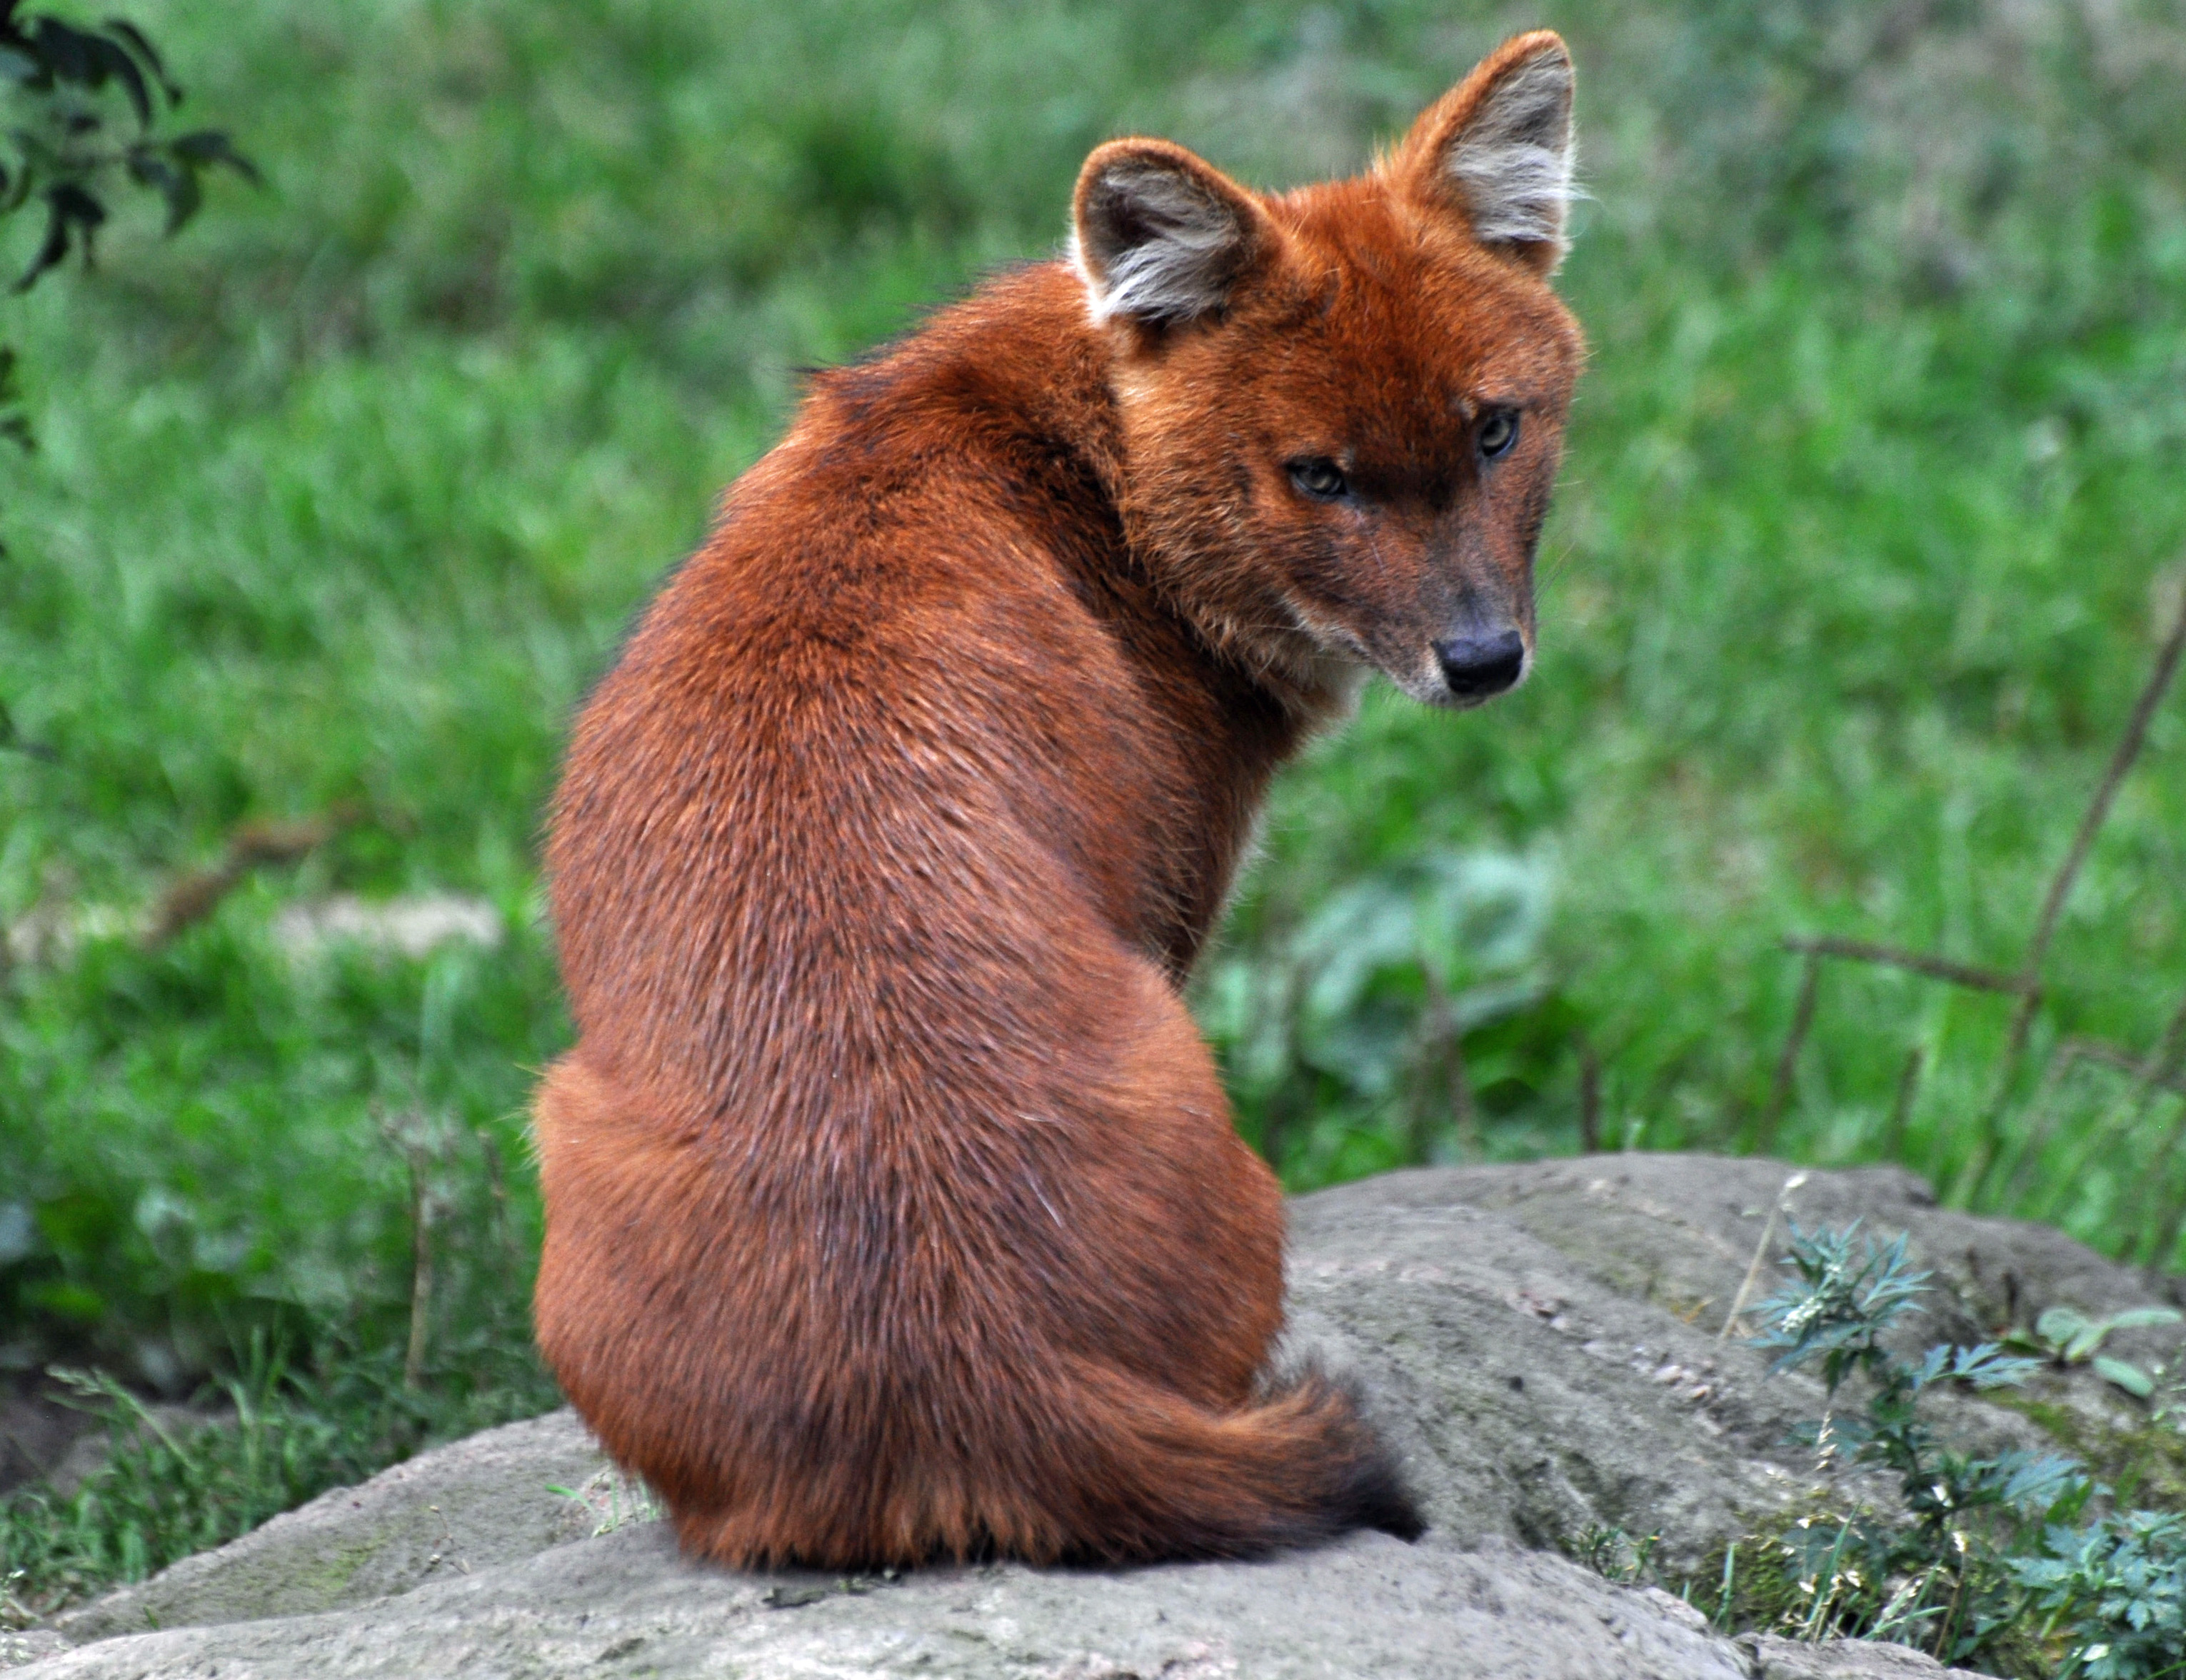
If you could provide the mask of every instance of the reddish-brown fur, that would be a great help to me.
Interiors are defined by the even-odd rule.
[[[1418,1519],[1348,1392],[1312,1375],[1270,1386],[1263,1368],[1281,1320],[1283,1211],[1274,1176],[1233,1132],[1216,1069],[1178,993],[1226,893],[1267,779],[1307,733],[1339,713],[1369,663],[1420,692],[1453,625],[1532,622],[1530,568],[1581,347],[1545,283],[1549,245],[1482,246],[1439,171],[1440,147],[1511,66],[1562,46],[1536,35],[1509,42],[1366,176],[1263,199],[1162,142],[1118,142],[1094,154],[1079,190],[1081,240],[1136,237],[1101,184],[1170,171],[1237,219],[1216,306],[1189,321],[1092,316],[1085,280],[1059,261],[1003,277],[874,361],[820,376],[787,437],[729,492],[717,529],[659,598],[579,721],[552,823],[552,899],[580,1044],[546,1075],[535,1110],[547,1224],[535,1308],[541,1348],[608,1451],[664,1495],[687,1549],[732,1564],[872,1565],[995,1553],[1038,1560],[1245,1554],[1364,1522],[1415,1533]],[[1324,505],[1297,489],[1286,462],[1342,462],[1357,500]],[[1475,428],[1498,405],[1523,414],[1519,441],[1490,470]]]

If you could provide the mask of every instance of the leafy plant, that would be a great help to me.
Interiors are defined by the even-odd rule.
[[[1260,1116],[1264,1150],[1281,1153],[1292,1106],[1302,1097],[1355,1127],[1383,1127],[1408,1160],[1449,1151],[1477,1153],[1480,1071],[1469,1063],[1467,1040],[1542,1007],[1553,991],[1541,946],[1553,898],[1551,873],[1543,861],[1488,853],[1432,853],[1374,873],[1337,891],[1274,949],[1218,962],[1202,989],[1202,1023],[1225,1053],[1240,1104]]]
[[[1768,1326],[1756,1344],[1777,1350],[1779,1371],[1817,1363],[1833,1404],[1810,1434],[1825,1464],[1864,1466],[1892,1475],[1898,1496],[1892,1508],[1808,1510],[1772,1537],[1752,1536],[1725,1554],[1722,1616],[1810,1638],[1842,1633],[1916,1645],[1948,1661],[2014,1674],[2141,1680],[2181,1673],[2181,1617],[2186,1608],[2186,1520],[2148,1510],[2087,1511],[2111,1494],[2070,1459],[2017,1452],[1970,1457],[1944,1446],[1920,1414],[1922,1397],[1942,1383],[1989,1389],[2015,1384],[2041,1364],[1993,1345],[1934,1347],[1914,1357],[1886,1345],[1926,1289],[1927,1274],[1909,1268],[1904,1236],[1881,1244],[1854,1227],[1792,1234],[1785,1263],[1794,1275],[1762,1308]],[[2109,1330],[2171,1320],[2156,1310],[2103,1321],[2045,1317],[2052,1357],[2088,1360]],[[1840,1389],[1855,1380],[1866,1390],[1863,1406],[1847,1415],[1835,1408]]]
[[[570,1501],[577,1509],[573,1514],[580,1522],[591,1522],[590,1537],[600,1537],[625,1526],[658,1521],[667,1516],[667,1509],[658,1495],[644,1482],[611,1469],[598,1472],[578,1489],[560,1484],[548,1484],[546,1490]]]
[[[1652,1576],[1654,1555],[1663,1536],[1658,1532],[1634,1538],[1620,1526],[1589,1523],[1582,1531],[1561,1542],[1562,1550],[1575,1561],[1609,1580],[1628,1585],[1647,1581]]]
[[[2114,1330],[2174,1324],[2182,1322],[2182,1314],[2169,1308],[2134,1308],[2097,1320],[2071,1307],[2050,1307],[2039,1315],[2031,1333],[2019,1330],[2006,1338],[2008,1343],[2036,1353],[2060,1368],[2085,1364],[2114,1386],[2143,1401],[2150,1399],[2155,1392],[2157,1377],[2129,1363],[2099,1352],[2103,1342]]]
[[[2027,1591],[2031,1609],[2045,1616],[2049,1628],[2072,1627],[2079,1635],[2061,1672],[2095,1680],[2155,1680],[2186,1672],[2186,1519],[2135,1510],[2103,1518],[2082,1529],[2056,1528],[2044,1533],[2040,1556],[2012,1561],[2011,1573]]]
[[[1852,1632],[1920,1644],[1948,1663],[1985,1656],[2015,1625],[2021,1604],[2004,1558],[2049,1524],[2077,1514],[2096,1489],[2078,1466],[2060,1457],[2010,1451],[1993,1458],[1964,1456],[1945,1447],[1920,1414],[1921,1397],[1938,1384],[1958,1383],[1981,1390],[2013,1384],[2038,1367],[2036,1361],[2007,1354],[1996,1344],[1933,1347],[1915,1360],[1886,1347],[1884,1340],[1915,1306],[1930,1274],[1909,1268],[1904,1236],[1884,1245],[1853,1228],[1804,1233],[1793,1226],[1786,1263],[1796,1276],[1760,1308],[1768,1324],[1756,1345],[1780,1350],[1774,1369],[1785,1371],[1818,1360],[1832,1402],[1848,1377],[1864,1377],[1869,1391],[1862,1414],[1824,1415],[1813,1436],[1824,1459],[1886,1470],[1897,1479],[1900,1510],[1848,1512],[1833,1524],[1808,1519],[1780,1541],[1805,1602],[1796,1631],[1807,1637]]]
[[[119,18],[90,27],[20,10],[20,0],[0,0],[0,109],[9,119],[0,137],[0,223],[35,204],[44,211],[44,232],[12,290],[22,294],[76,252],[89,266],[98,232],[109,219],[108,202],[117,186],[149,190],[163,200],[170,235],[189,221],[202,204],[204,173],[223,166],[255,182],[258,173],[221,130],[202,129],[167,135],[157,130],[184,98],[151,41],[137,26]],[[34,439],[20,405],[15,353],[0,345],[0,434],[27,450]]]

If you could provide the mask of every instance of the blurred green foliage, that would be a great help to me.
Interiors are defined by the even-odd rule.
[[[12,289],[20,294],[76,254],[88,268],[114,193],[138,189],[156,194],[165,204],[166,232],[178,232],[201,208],[205,172],[221,165],[250,180],[256,173],[220,130],[160,131],[184,98],[151,41],[132,24],[116,18],[83,26],[45,12],[25,12],[18,0],[0,0],[0,113],[7,125],[0,142],[0,220],[35,211],[42,226],[36,246]],[[15,351],[0,344],[0,436],[25,449],[34,447],[34,434],[18,407]]]
[[[0,916],[21,938],[0,990],[0,1360],[99,1359],[137,1382],[184,1389],[255,1330],[399,1344],[411,1299],[410,1170],[383,1123],[415,1110],[441,1127],[434,1381],[517,1335],[536,1214],[521,1143],[529,1079],[567,1038],[537,909],[535,834],[567,717],[651,588],[702,534],[714,496],[779,429],[805,367],[858,354],[999,263],[1051,254],[1083,154],[1118,131],[1169,133],[1261,185],[1351,169],[1511,29],[1546,21],[1573,41],[1589,189],[1564,285],[1595,346],[1542,565],[1542,658],[1527,690],[1462,718],[1416,709],[1385,689],[1284,780],[1201,1001],[1253,1136],[1298,1188],[1407,1161],[1573,1150],[1589,1053],[1611,1145],[1740,1148],[1755,1138],[1799,981],[1783,934],[1836,932],[2010,969],[2186,578],[2186,17],[2172,0],[2017,8],[1981,0],[1573,0],[1543,13],[1409,0],[759,5],[743,0],[396,0],[367,8],[246,0],[213,11],[165,1],[134,10],[267,179],[264,193],[219,194],[171,247],[149,205],[112,216],[97,274],[6,305],[42,451],[0,470]],[[2009,1003],[1886,970],[1832,966],[1777,1135],[1785,1151],[1824,1162],[1894,1156],[1953,1184],[1979,1145]],[[2067,910],[2024,1087],[2066,1036],[2145,1051],[2186,989],[2186,697],[2172,697]],[[2177,1099],[2138,1104],[2094,1061],[2060,1084],[2040,1151],[1965,1190],[2146,1260],[2186,1185]],[[498,950],[295,959],[270,931],[291,899],[434,890],[490,899],[513,930]],[[263,871],[171,946],[147,952],[114,932],[244,820],[342,805],[363,819],[293,871]],[[1927,1070],[1902,1127],[1890,1117],[1912,1048]]]

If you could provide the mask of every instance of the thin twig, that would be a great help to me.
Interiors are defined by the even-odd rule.
[[[1925,1047],[1916,1044],[1909,1052],[1900,1075],[1888,1129],[1885,1137],[1885,1156],[1894,1161],[1901,1157],[1909,1120],[1915,1102],[1925,1060]]]
[[[2108,1068],[2163,1091],[2186,1096],[2186,1074],[2173,1066],[2166,1071],[2155,1052],[2140,1057],[2103,1040],[2077,1037],[2063,1040],[2056,1049],[2033,1102],[2030,1105],[2027,1135],[2016,1156],[2003,1196],[2007,1206],[2023,1191],[2025,1168],[2037,1159],[2057,1117],[2054,1107],[2055,1094],[2074,1067],[2083,1062]],[[2095,1136],[2105,1135],[2110,1128],[2106,1121],[2099,1126]]]
[[[2028,1112],[2025,1140],[2014,1158],[2003,1190],[2002,1204],[2010,1206],[2025,1192],[2027,1169],[2037,1163],[2058,1117],[2057,1094],[2073,1067],[2085,1061],[2130,1077],[2138,1088],[2134,1099],[2116,1101],[2089,1131],[2081,1161],[2090,1159],[2114,1132],[2130,1133],[2144,1117],[2158,1091],[2186,1096],[2186,999],[2147,1056],[2139,1057],[2105,1041],[2085,1038],[2071,1038],[2058,1044]],[[2153,1184],[2164,1161],[2186,1135],[2186,1115],[2183,1115],[2162,1145],[2151,1154],[2149,1182]],[[2077,1163],[2066,1179],[2077,1178]]]
[[[412,1241],[412,1284],[408,1338],[404,1368],[404,1386],[413,1391],[421,1386],[429,1340],[434,1274],[432,1229],[440,1211],[439,1199],[430,1182],[430,1170],[435,1154],[435,1127],[421,1111],[412,1109],[398,1117],[379,1112],[376,1117],[383,1138],[402,1156],[409,1177],[411,1232]]]
[[[2053,1181],[2041,1199],[2023,1210],[2024,1217],[2052,1221],[2065,1195],[2080,1185],[2091,1162],[2105,1158],[2112,1147],[2122,1145],[2133,1109],[2128,1102],[2112,1102],[2093,1123],[2082,1128],[2077,1139],[2077,1149],[2056,1173],[2048,1175]],[[2103,1066],[2102,1059],[2090,1056],[2083,1059]]]
[[[2186,652],[2186,594],[2182,594],[2178,616],[2163,644],[2105,776],[2091,799],[2066,854],[2049,885],[2021,966],[2021,1001],[2012,1023],[1998,1093],[1988,1117],[1992,1133],[2009,1097],[2039,1002],[2038,976],[2061,916],[2062,910],[2121,785],[2143,749],[2150,724]]]
[[[2037,1163],[2056,1117],[2057,1094],[2074,1067],[2082,1061],[2130,1072],[2138,1069],[2139,1060],[2110,1044],[2077,1038],[2064,1040],[2054,1050],[2036,1095],[2028,1108],[2024,1139],[2004,1179],[2000,1205],[2008,1207],[2015,1204],[2026,1187],[2023,1181],[2027,1168]]]
[[[2167,1072],[2154,1056],[2138,1057],[2115,1045],[2097,1039],[2075,1039],[2066,1040],[2060,1048],[2060,1054],[2107,1067],[2164,1089],[2186,1095],[2186,1079],[2182,1079],[2175,1070]]]
[[[1580,1124],[1582,1151],[1589,1155],[1600,1151],[1601,1071],[1600,1061],[1589,1041],[1582,1037],[1578,1046],[1580,1061]]]
[[[1778,1124],[1789,1099],[1797,1058],[1813,1024],[1818,1000],[1820,955],[1809,950],[1805,955],[1802,981],[1791,1027],[1778,1062],[1768,1102],[1757,1131],[1756,1151],[1765,1156],[1773,1151]]]
[[[1743,1311],[1766,1258],[1779,1218],[1788,1212],[1793,1193],[1808,1181],[1808,1173],[1802,1171],[1788,1175],[1770,1211],[1751,1262],[1717,1340],[1726,1341]]]
[[[1428,1000],[1424,1017],[1414,1108],[1407,1123],[1411,1158],[1425,1158],[1427,1126],[1438,1105],[1436,1087],[1438,1083],[1451,1118],[1456,1145],[1462,1158],[1477,1160],[1484,1154],[1457,1020],[1449,997],[1435,975],[1427,976]]]
[[[413,1392],[421,1386],[428,1339],[434,1272],[431,1228],[434,1207],[428,1190],[424,1150],[412,1143],[408,1150],[413,1248],[413,1281],[409,1333],[404,1369],[404,1387]]]
[[[2186,996],[2183,998],[2155,1045],[2138,1071],[2144,1085],[2174,1089],[2186,1089],[2180,1083],[2182,1073],[2186,1073]]]
[[[1967,988],[2008,994],[2023,994],[2032,983],[2023,975],[2009,974],[1904,949],[1831,937],[1790,936],[1781,941],[1784,949],[1813,956],[1839,959],[1902,968]]]
[[[2140,1087],[2134,1106],[2134,1126],[2145,1120],[2157,1099],[2157,1092],[2182,1090],[2182,1074],[2186,1074],[2186,997],[2183,999],[2138,1072]],[[2186,1230],[2186,1199],[2174,1200],[2158,1224],[2157,1242],[2149,1263],[2161,1267],[2175,1250],[2183,1230]],[[2183,1140],[2186,1140],[2186,1110],[2182,1110],[2151,1158],[2150,1168],[2142,1177],[2154,1195]]]
[[[291,821],[253,821],[240,826],[231,835],[218,864],[181,876],[163,893],[147,921],[139,941],[147,949],[158,949],[188,927],[206,917],[253,868],[266,864],[295,861],[360,820],[356,809],[344,805],[322,816]]]
[[[481,1128],[476,1134],[484,1162],[492,1209],[496,1236],[502,1247],[512,1257],[521,1260],[522,1246],[513,1224],[502,1155],[493,1135]]]
[[[1761,1153],[1773,1148],[1777,1124],[1789,1098],[1796,1057],[1810,1028],[1819,964],[1823,959],[1850,960],[1897,968],[1968,988],[2021,997],[2022,1011],[2039,1003],[2039,981],[2029,972],[2011,974],[1908,949],[1830,936],[1788,936],[1780,942],[1785,949],[1806,957],[1799,1010],[1778,1067],[1769,1106],[1762,1124]],[[1902,1073],[1889,1141],[1894,1158],[1920,1074],[1921,1052],[1914,1050]],[[1988,1162],[1985,1151],[1976,1150],[1981,1173],[1985,1175]]]

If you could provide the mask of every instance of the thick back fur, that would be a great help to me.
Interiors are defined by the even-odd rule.
[[[535,1302],[541,1348],[610,1452],[664,1496],[687,1548],[728,1563],[857,1566],[986,1554],[1094,1560],[1247,1554],[1368,1523],[1411,1536],[1420,1520],[1349,1393],[1314,1375],[1271,1386],[1264,1367],[1281,1321],[1283,1212],[1273,1174],[1234,1134],[1216,1071],[1178,992],[1221,905],[1268,778],[1308,732],[1338,714],[1368,665],[1441,704],[1466,701],[1449,647],[1512,624],[1532,646],[1530,568],[1580,345],[1543,277],[1561,248],[1537,154],[1516,160],[1513,206],[1481,199],[1497,135],[1567,139],[1568,59],[1552,35],[1506,44],[1368,176],[1274,198],[1249,193],[1180,148],[1129,140],[1096,151],[1079,186],[1075,257],[1001,278],[876,361],[820,376],[784,440],[731,490],[715,534],[663,592],[580,718],[552,820],[552,899],[580,1042],[541,1084],[535,1123],[548,1224]],[[1541,104],[1561,66],[1564,127]]]

